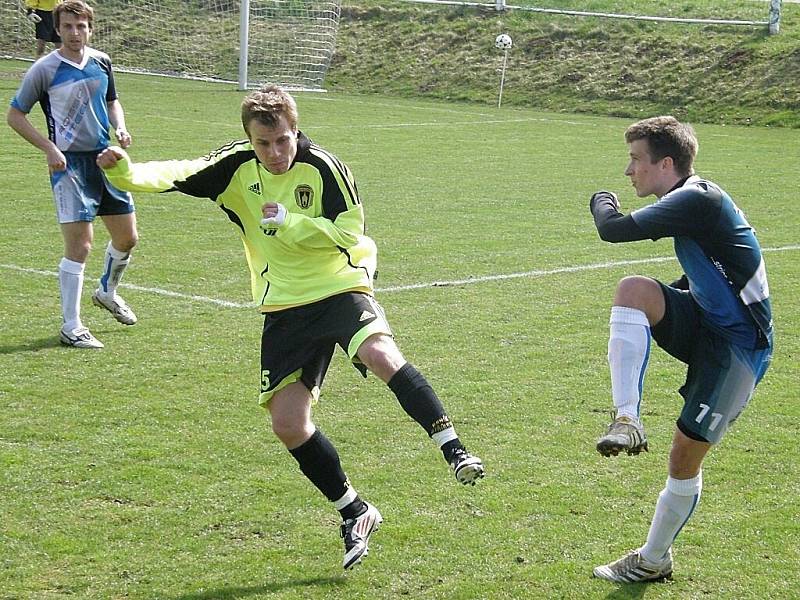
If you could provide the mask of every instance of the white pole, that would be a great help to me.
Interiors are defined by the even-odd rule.
[[[501,73],[501,78],[499,94],[498,101],[498,108],[501,108],[503,90],[504,86],[504,82],[506,69],[508,52],[508,49],[505,49],[504,52],[502,68]]]
[[[769,35],[779,34],[781,11],[781,0],[771,0],[769,12]]]
[[[495,3],[495,9],[497,12],[501,12],[505,10],[505,0],[496,0]]]
[[[240,46],[238,75],[239,73],[239,90],[246,90],[248,86],[249,30],[249,22],[250,4],[249,0],[241,0],[240,5],[240,33],[239,40]]]

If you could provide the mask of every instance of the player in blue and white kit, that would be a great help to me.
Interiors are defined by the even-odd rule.
[[[672,544],[698,503],[702,487],[702,461],[712,445],[718,443],[749,402],[755,388],[769,366],[773,344],[773,330],[767,277],[761,250],[752,227],[728,194],[717,185],[694,175],[693,164],[698,146],[693,128],[669,116],[646,119],[630,126],[624,135],[630,149],[630,161],[625,172],[640,198],[655,194],[659,201],[624,216],[620,211],[616,195],[603,191],[593,194],[590,206],[599,234],[604,241],[621,242],[671,237],[684,276],[668,285],[647,277],[626,277],[618,283],[611,313],[608,353],[616,418],[596,445],[601,455],[636,454],[647,449],[647,440],[639,415],[651,336],[661,348],[688,366],[685,384],[679,390],[685,402],[674,431],[667,484],[659,496],[645,545],[614,562],[594,568],[594,576],[622,583],[657,580],[672,577]]]
[[[93,9],[79,0],[67,0],[54,8],[55,26],[63,42],[60,48],[37,61],[27,72],[9,108],[6,121],[22,137],[45,153],[65,248],[59,267],[59,277],[63,318],[60,340],[65,345],[82,348],[100,348],[104,345],[93,336],[80,320],[80,305],[85,265],[93,239],[92,221],[100,215],[112,239],[106,249],[103,274],[92,298],[94,304],[109,311],[120,324],[133,325],[137,317],[116,291],[138,237],[132,196],[111,186],[95,162],[96,156],[110,144],[110,128],[114,127],[117,140],[122,147],[130,146],[131,139],[126,129],[123,109],[118,99],[110,60],[107,55],[87,46],[93,27]],[[48,137],[43,136],[26,117],[36,103],[40,104],[46,118]]]

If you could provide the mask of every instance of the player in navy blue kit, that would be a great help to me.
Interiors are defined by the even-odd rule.
[[[625,171],[640,198],[655,194],[658,201],[624,216],[615,193],[603,191],[593,194],[589,205],[601,239],[614,243],[671,237],[684,275],[669,285],[641,275],[623,278],[618,284],[611,313],[608,353],[616,415],[606,434],[596,442],[601,455],[636,454],[647,449],[647,439],[639,416],[651,337],[669,354],[688,365],[686,380],[680,391],[685,401],[674,432],[666,486],[659,495],[646,543],[615,562],[594,568],[594,576],[622,583],[658,580],[672,577],[672,544],[698,504],[702,487],[702,461],[712,445],[718,443],[749,402],[770,361],[773,343],[773,330],[766,271],[760,247],[753,229],[729,195],[717,185],[694,174],[693,163],[699,146],[693,128],[667,115],[636,122],[624,134],[630,150],[630,161]]]

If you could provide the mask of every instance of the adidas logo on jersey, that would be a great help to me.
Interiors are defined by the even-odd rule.
[[[369,319],[375,318],[374,314],[366,310],[364,310],[361,314],[359,320],[360,323]]]
[[[261,189],[260,182],[255,182],[257,183],[251,184],[248,188],[248,190],[258,195],[261,195]]]

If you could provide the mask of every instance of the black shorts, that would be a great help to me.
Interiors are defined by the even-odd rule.
[[[364,293],[346,292],[310,304],[265,314],[261,343],[261,391],[259,403],[265,407],[274,393],[289,384],[300,381],[311,391],[313,398],[317,399],[337,343],[353,361],[354,365],[365,375],[366,371],[357,356],[357,350],[368,337],[376,333],[392,334],[383,310],[373,297]]]
[[[685,383],[679,390],[684,399],[684,405],[676,426],[685,434],[695,440],[716,443],[721,440],[728,428],[748,405],[754,390],[769,365],[773,348],[749,349],[736,345],[704,324],[702,311],[690,292],[674,288],[659,282],[665,299],[665,316],[651,331],[653,338],[660,347],[674,357],[688,365]]]
[[[42,40],[46,42],[61,43],[61,39],[55,28],[54,23],[53,12],[36,9],[34,12],[41,18],[40,22],[35,24],[35,35],[37,40]]]

